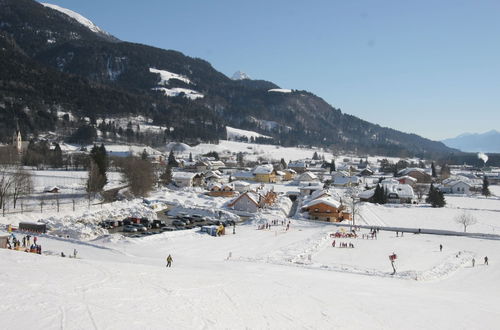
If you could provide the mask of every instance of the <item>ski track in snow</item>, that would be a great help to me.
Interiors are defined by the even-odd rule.
[[[422,271],[407,271],[397,272],[393,275],[389,272],[384,272],[379,270],[367,268],[362,268],[350,265],[338,264],[327,264],[315,263],[309,260],[309,254],[311,258],[320,251],[329,246],[331,240],[330,233],[334,233],[330,230],[326,230],[306,239],[284,247],[274,251],[266,256],[252,258],[243,256],[230,259],[229,261],[254,262],[272,264],[283,266],[299,267],[311,269],[340,272],[361,275],[395,278],[407,280],[426,281],[440,280],[449,276],[470,263],[475,254],[469,251],[461,251],[449,255],[444,262],[439,263],[430,269]]]

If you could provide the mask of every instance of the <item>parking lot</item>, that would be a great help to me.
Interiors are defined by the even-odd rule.
[[[168,210],[157,211],[157,220],[129,218],[119,221],[112,220],[103,222],[102,226],[108,229],[109,233],[119,233],[125,236],[132,237],[142,237],[161,233],[167,231],[172,231],[192,229],[210,225],[218,225],[222,224],[226,227],[235,225],[235,221],[221,221],[217,219],[209,217],[204,217],[197,214],[193,214],[189,215],[184,213],[179,213],[176,217],[168,215]]]

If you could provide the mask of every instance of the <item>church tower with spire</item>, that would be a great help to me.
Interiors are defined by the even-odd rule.
[[[22,139],[21,132],[19,128],[19,124],[17,122],[16,129],[16,130],[13,136],[12,144],[18,153],[21,153],[22,151]]]

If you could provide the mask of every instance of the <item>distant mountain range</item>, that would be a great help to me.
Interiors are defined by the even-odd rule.
[[[310,145],[330,147],[338,151],[345,150],[374,155],[431,157],[457,152],[442,143],[377,125],[344,113],[310,92],[298,90],[285,90],[270,81],[250,79],[245,73],[238,72],[231,79],[215,69],[205,60],[186,56],[179,52],[119,40],[79,14],[58,6],[44,4],[31,0],[0,0],[0,142],[9,141],[18,123],[24,135],[33,136],[50,130],[75,142],[102,139],[154,144],[163,144],[167,141],[179,141],[187,143],[214,142],[226,138],[226,126],[252,131],[271,137],[274,143],[284,145]],[[114,118],[128,118],[139,115],[162,129],[155,135],[144,132],[130,123],[125,127],[119,127]]]
[[[500,153],[500,133],[496,130],[492,130],[481,134],[475,133],[465,133],[453,138],[442,140],[443,143],[449,147],[452,148],[458,149],[465,152],[481,152],[496,153]]]

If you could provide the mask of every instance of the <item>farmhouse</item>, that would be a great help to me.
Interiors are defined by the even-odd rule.
[[[351,220],[351,214],[348,212],[346,212],[344,206],[342,206],[340,202],[330,197],[324,197],[315,199],[304,205],[300,210],[305,211],[309,213],[309,219],[315,220],[319,220],[333,222],[340,222],[346,220]]]

